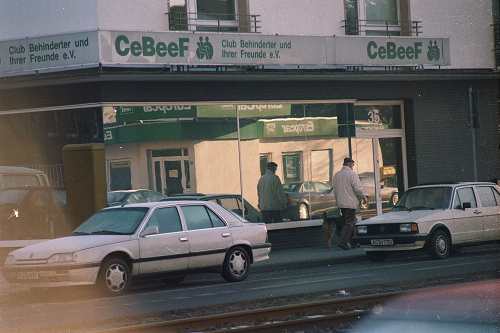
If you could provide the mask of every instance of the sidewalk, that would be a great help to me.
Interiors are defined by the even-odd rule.
[[[363,249],[361,248],[346,250],[341,249],[335,245],[330,249],[323,247],[310,247],[275,251],[271,251],[270,255],[270,259],[253,264],[250,269],[250,274],[257,272],[264,272],[284,270],[318,266],[343,263],[348,262],[368,260]],[[16,293],[27,291],[28,288],[21,286],[11,286],[0,273],[0,299],[7,300],[8,296],[15,297]]]
[[[263,272],[284,270],[318,266],[368,260],[365,251],[361,248],[347,250],[343,250],[336,245],[333,241],[332,248],[328,249],[325,247],[311,247],[271,251],[269,260],[267,260],[253,264],[250,269],[250,275],[253,272]]]

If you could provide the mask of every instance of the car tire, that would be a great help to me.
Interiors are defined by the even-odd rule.
[[[308,220],[309,218],[309,214],[308,205],[305,203],[301,203],[298,208],[298,219],[301,220]]]
[[[391,197],[390,201],[391,205],[391,206],[395,206],[399,200],[399,195],[396,191]]]
[[[375,262],[380,262],[384,261],[387,257],[388,253],[387,252],[375,251],[366,251],[366,254],[370,261]]]
[[[450,240],[448,236],[445,232],[441,230],[436,230],[431,236],[428,242],[427,249],[429,255],[432,259],[439,260],[447,258],[450,252],[451,248],[451,244]]]
[[[166,284],[179,284],[184,281],[184,279],[187,277],[184,275],[178,275],[180,276],[175,276],[161,279],[162,282]]]
[[[227,253],[223,264],[222,271],[222,276],[226,281],[231,282],[240,282],[246,279],[249,273],[250,263],[250,258],[247,251],[241,247],[235,247],[230,249]]]
[[[106,294],[110,296],[116,296],[121,295],[127,291],[130,285],[131,275],[129,265],[123,260],[119,258],[111,258],[104,261],[101,267],[100,271],[98,275],[98,283],[102,291]]]

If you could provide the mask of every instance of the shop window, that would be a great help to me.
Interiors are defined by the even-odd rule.
[[[402,129],[401,112],[401,105],[373,105],[356,105],[354,109],[355,124],[357,130],[374,130],[397,129]]]
[[[109,167],[110,186],[110,191],[123,190],[132,190],[131,179],[131,164],[130,160],[124,160],[122,161],[118,161],[110,162]]]
[[[302,177],[301,176],[301,153],[294,153],[292,154],[288,154],[283,156],[283,177],[284,183],[297,182],[301,181]]]
[[[163,194],[198,192],[203,193],[224,193],[241,194],[249,204],[258,208],[258,198],[256,188],[259,178],[265,173],[267,163],[274,160],[278,165],[277,175],[283,184],[320,182],[329,185],[335,172],[341,169],[344,157],[352,156],[356,163],[356,172],[370,180],[366,188],[370,201],[362,210],[362,217],[372,216],[391,209],[406,186],[404,156],[403,101],[363,101],[357,100],[352,102],[357,136],[349,138],[340,137],[338,132],[339,122],[337,111],[338,102],[333,101],[322,103],[271,103],[261,102],[254,104],[198,104],[188,107],[197,121],[182,120],[187,130],[172,136],[172,129],[179,124],[160,120],[135,125],[143,130],[135,133],[142,142],[148,141],[150,131],[156,131],[155,142],[146,147],[148,159],[148,170],[136,170],[141,174],[139,187],[150,187]],[[122,149],[118,138],[125,138],[127,124],[117,124],[116,129],[116,143],[108,143],[107,147],[114,158],[130,158],[134,153]],[[311,207],[310,215],[302,218],[316,218],[324,209],[334,216],[336,207],[330,203],[316,202],[321,208]],[[284,220],[293,220],[299,212],[291,209],[288,216],[283,216]],[[239,111],[240,133],[236,132],[237,111]],[[231,209],[238,210],[242,208],[234,204]]]

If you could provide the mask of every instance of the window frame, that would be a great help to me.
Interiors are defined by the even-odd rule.
[[[218,13],[199,13],[198,8],[198,0],[185,0],[186,2],[185,8],[186,12],[175,12],[182,19],[186,21],[186,28],[183,27],[184,23],[181,24],[181,28],[174,31],[226,31],[224,32],[233,31],[237,32],[240,26],[239,19],[238,0],[225,0],[228,1],[233,1],[234,5],[234,13],[219,13],[223,16],[233,16],[233,19],[216,19],[204,18],[203,15],[212,14],[220,14]],[[171,4],[169,0],[168,3],[169,13],[173,13]],[[179,8],[181,6],[174,6]]]

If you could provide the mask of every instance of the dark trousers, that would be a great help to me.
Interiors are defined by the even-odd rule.
[[[344,244],[342,245],[347,245],[352,235],[354,228],[355,223],[357,222],[356,215],[356,209],[341,208],[341,213],[344,219],[345,223],[340,236],[339,239],[339,243]]]
[[[267,223],[271,223],[282,222],[282,218],[281,211],[279,210],[265,210],[267,211],[262,211],[262,218],[263,222]]]

